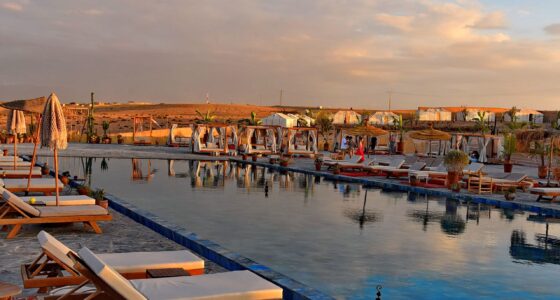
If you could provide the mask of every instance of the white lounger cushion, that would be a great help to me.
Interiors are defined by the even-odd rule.
[[[0,161],[0,166],[3,167],[13,167],[13,160],[11,161]],[[31,164],[31,162],[27,161],[17,161],[17,166],[25,166],[29,167]]]
[[[51,217],[74,216],[84,216],[103,215],[107,215],[108,213],[107,209],[97,205],[77,205],[75,206],[37,206],[36,209],[40,211],[40,217]]]
[[[67,254],[71,252],[76,254],[74,251],[66,246],[57,239],[48,233],[42,230],[37,236],[41,247],[42,248],[50,253],[67,266],[73,269],[74,262],[70,258]]]
[[[274,284],[249,271],[233,271],[221,273],[211,274],[200,276],[131,280],[132,285],[148,299],[191,299],[218,300],[263,299],[282,299],[282,289]]]
[[[5,201],[9,202],[17,207],[26,213],[37,217],[40,215],[40,211],[36,209],[36,208],[26,203],[17,196],[6,189],[0,186],[0,190],[2,191],[2,196]]]
[[[540,187],[538,188],[530,188],[529,190],[530,192],[543,193],[543,194],[548,193],[560,193],[560,188],[554,188],[544,187]]]
[[[86,247],[83,247],[78,253],[88,267],[108,285],[116,291],[127,300],[141,300],[148,299],[138,292],[132,284],[110,266],[108,265]]]
[[[27,169],[17,169],[13,170],[7,169],[3,169],[5,170],[0,170],[0,175],[4,174],[11,175],[27,175],[29,174],[29,170]],[[35,169],[35,167],[32,171],[32,174],[35,175],[41,175],[41,170],[39,169]]]
[[[55,188],[55,178],[31,178],[31,188]],[[19,179],[13,179],[2,179],[0,182],[6,189],[17,188],[27,188],[28,179],[23,178]],[[65,186],[59,179],[59,189]]]
[[[100,259],[120,273],[144,272],[148,269],[173,268],[182,268],[186,270],[200,269],[204,269],[205,265],[203,260],[190,252],[185,250],[177,251],[141,252],[115,253],[97,254]],[[66,246],[57,239],[45,231],[41,231],[37,237],[42,248],[51,253],[68,266],[72,268],[74,263],[66,254],[70,252],[76,253]]]
[[[76,205],[95,205],[95,199],[84,195],[67,195],[65,196],[59,196],[59,206]],[[48,206],[56,206],[56,196],[33,196],[35,197],[28,196],[25,197],[20,197],[23,201],[30,204],[31,199],[34,198],[36,202],[32,204],[42,204]]]
[[[119,272],[123,273],[144,272],[148,269],[181,268],[186,270],[203,269],[205,266],[204,261],[189,251],[183,250],[177,251],[140,252],[116,253],[111,253],[97,254],[99,258]]]
[[[12,156],[0,156],[0,162],[12,162],[13,164],[14,158],[13,156]],[[21,157],[17,157],[16,160],[16,161],[20,162],[18,161],[23,161]]]

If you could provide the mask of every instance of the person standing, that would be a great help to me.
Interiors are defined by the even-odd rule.
[[[361,156],[360,161],[359,159],[358,163],[362,163],[365,159],[365,155],[364,146],[363,138],[361,137],[362,136],[358,137],[358,144],[357,148],[358,148],[356,152],[357,155]]]
[[[371,138],[370,143],[370,148],[371,153],[375,155],[375,150],[377,143],[377,136],[376,138],[375,136]]]

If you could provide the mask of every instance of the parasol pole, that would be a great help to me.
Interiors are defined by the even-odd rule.
[[[551,137],[551,142],[549,152],[549,158],[547,174],[547,186],[551,186],[550,185],[552,170],[552,164],[554,149],[554,136]]]
[[[30,184],[32,176],[33,169],[36,162],[37,148],[39,140],[39,137],[40,129],[42,125],[42,118],[40,113],[38,116],[37,127],[34,140],[34,145],[33,152],[31,160],[30,168],[29,172],[27,185],[26,192],[29,192],[30,188]]]
[[[56,206],[59,206],[59,184],[58,175],[59,177],[58,170],[58,160],[57,151],[57,147],[54,147],[54,156],[55,174],[55,181],[56,199]]]
[[[17,168],[17,145],[18,135],[16,130],[14,133],[14,170],[18,169]]]

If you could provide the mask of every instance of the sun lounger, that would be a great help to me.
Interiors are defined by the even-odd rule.
[[[9,162],[13,163],[14,159],[14,157],[12,156],[0,156],[0,162]],[[18,163],[24,160],[20,157],[17,157],[16,160]]]
[[[25,169],[8,169],[0,170],[0,178],[28,178],[29,174],[29,168]],[[35,169],[35,167],[32,171],[32,178],[38,178],[42,177],[42,174],[40,169]]]
[[[12,169],[14,165],[13,160],[11,161],[0,161],[0,167],[3,168],[7,168],[12,167]],[[28,169],[31,165],[31,162],[27,161],[17,161],[17,166],[20,167],[25,167],[25,165]]]
[[[435,157],[437,158],[433,158],[429,159],[429,163],[426,163],[426,165],[425,170],[429,171],[433,171],[436,170],[442,166],[443,166],[444,158],[442,157]]]
[[[356,170],[360,171],[364,169],[362,168],[369,166],[372,162],[373,164],[374,159],[366,159],[362,162],[358,162],[354,163],[348,162],[339,162],[335,164],[341,171],[350,170]]]
[[[397,170],[401,168],[404,163],[404,159],[392,159],[388,166],[377,165],[373,166],[369,166],[362,168],[366,171],[373,173],[388,172]]]
[[[328,166],[333,166],[337,164],[344,163],[353,164],[357,164],[361,157],[356,155],[346,160],[335,160],[327,157],[323,157],[323,164],[327,165]]]
[[[555,201],[557,197],[560,197],[560,188],[559,188],[537,187],[539,188],[530,188],[529,191],[532,194],[538,195],[538,197],[536,201],[547,200],[553,202]],[[549,198],[544,198],[546,197],[551,197]]]
[[[68,254],[75,262],[74,267],[96,287],[96,292],[90,295],[92,299],[99,296],[111,299],[141,300],[152,299],[164,300],[171,299],[202,299],[207,300],[222,299],[226,300],[231,299],[283,299],[283,289],[249,271],[235,271],[197,276],[128,280],[123,277],[109,265],[87,248],[82,248],[77,256],[72,253]],[[86,282],[74,289],[77,290],[89,282]],[[72,289],[67,296],[74,294]]]
[[[489,174],[485,175],[493,179],[495,189],[502,191],[510,187],[520,188],[527,189],[533,187],[534,183],[526,174],[520,173],[500,173],[496,174]]]
[[[407,169],[397,169],[389,171],[386,171],[388,179],[390,177],[394,177],[399,178],[404,176],[408,176],[410,172],[414,172],[422,170],[425,166],[426,164],[423,162],[415,162]]]
[[[55,178],[32,178],[29,190],[29,192],[34,192],[43,193],[46,195],[56,192]],[[28,179],[23,178],[19,179],[0,179],[0,186],[1,186],[13,193],[20,192],[26,192],[27,190]],[[59,185],[59,191],[63,190],[64,184],[59,180],[58,187]]]
[[[3,229],[7,229],[10,225],[12,228],[5,238],[9,239],[15,237],[18,233],[23,225],[30,224],[65,223],[72,223],[81,222],[93,229],[95,233],[102,233],[101,228],[98,226],[97,221],[108,221],[113,220],[107,209],[96,205],[56,206],[32,206],[28,204],[11,192],[1,187],[0,192],[5,203],[0,208],[0,225]]]
[[[59,196],[59,206],[86,205],[95,205],[95,199],[85,195],[65,195],[63,196]],[[18,197],[25,202],[32,205],[56,206],[56,196],[27,196],[23,197]]]
[[[85,279],[74,267],[74,263],[67,254],[72,253],[76,254],[73,250],[69,248],[53,236],[42,230],[37,237],[41,246],[42,252],[31,264],[24,264],[21,268],[21,272],[23,283],[25,288],[41,288],[74,285],[82,283]],[[192,275],[199,275],[204,274],[204,260],[186,250],[181,250],[177,251],[137,252],[95,254],[113,268],[124,277],[128,279],[133,279],[146,278],[146,270],[151,269],[180,268]]]

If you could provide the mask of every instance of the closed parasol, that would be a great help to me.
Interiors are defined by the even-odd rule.
[[[67,149],[67,134],[66,123],[61,104],[60,103],[56,94],[52,93],[49,97],[46,103],[42,114],[41,125],[41,147],[47,147],[53,150],[55,170],[56,205],[58,206],[59,202],[59,190],[58,186],[59,182],[58,177],[58,160],[57,153],[58,149]]]
[[[19,110],[10,110],[8,114],[7,123],[7,129],[9,134],[14,135],[14,169],[18,168],[17,167],[17,149],[18,135],[26,133],[27,130],[26,125],[24,112]]]
[[[45,97],[39,97],[37,98],[21,100],[17,100],[1,103],[0,102],[0,106],[9,109],[14,110],[18,110],[30,113],[41,114],[47,100]]]

